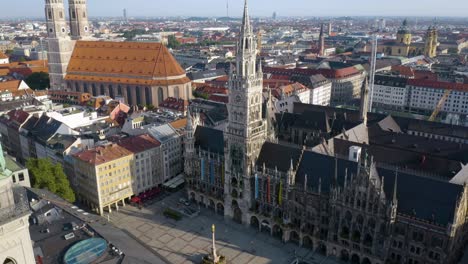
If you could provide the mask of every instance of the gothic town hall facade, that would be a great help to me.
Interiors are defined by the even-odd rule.
[[[462,253],[467,237],[468,187],[433,180],[402,171],[378,168],[372,157],[360,152],[358,147],[350,148],[350,158],[339,158],[314,152],[308,149],[277,143],[268,112],[269,103],[263,104],[263,73],[256,59],[257,48],[246,4],[237,49],[236,69],[231,71],[229,81],[228,125],[222,130],[202,126],[198,113],[189,113],[186,131],[185,152],[185,168],[188,196],[195,202],[239,223],[251,226],[259,231],[268,233],[285,242],[292,242],[325,255],[332,255],[346,262],[363,264],[406,263],[410,264],[437,263],[456,263]],[[425,200],[428,196],[433,200]]]

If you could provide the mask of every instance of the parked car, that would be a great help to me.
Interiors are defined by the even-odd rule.
[[[180,198],[179,201],[179,203],[184,204],[186,206],[190,206],[190,202],[187,200],[183,198]]]

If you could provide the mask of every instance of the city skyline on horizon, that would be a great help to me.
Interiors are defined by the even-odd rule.
[[[377,2],[370,0],[357,0],[352,6],[342,4],[342,0],[328,0],[326,4],[312,3],[307,0],[293,0],[296,4],[289,2],[279,2],[279,0],[248,0],[251,17],[269,17],[275,12],[281,17],[309,17],[332,16],[364,16],[369,17],[384,16],[433,17],[467,17],[463,10],[468,10],[468,2],[461,0],[452,0],[449,6],[444,2],[433,0],[424,1],[420,0],[412,1],[394,0],[390,6],[384,8]],[[224,17],[228,15],[227,4],[229,2],[229,17],[240,17],[242,13],[243,0],[199,0],[195,1],[187,0],[175,0],[169,5],[158,0],[149,3],[145,0],[98,0],[100,2],[88,1],[88,11],[91,17],[116,17],[123,16],[123,9],[127,9],[128,17],[179,17],[191,16]],[[43,16],[44,0],[24,0],[19,2],[10,1],[2,4],[5,10],[10,10],[7,15],[0,14],[0,19],[32,17],[30,18],[39,18]],[[25,4],[30,7],[24,9]],[[164,8],[157,8],[163,4]]]

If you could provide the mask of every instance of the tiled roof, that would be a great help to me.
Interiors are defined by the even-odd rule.
[[[7,91],[7,90],[11,92],[16,91],[17,91],[21,83],[21,80],[11,80],[13,81],[0,82],[0,91]]]
[[[116,83],[126,84],[141,85],[163,86],[178,85],[189,83],[190,79],[188,77],[184,77],[175,79],[165,80],[154,80],[135,77],[135,78],[112,77],[106,76],[91,75],[71,74],[67,74],[65,78],[67,80],[91,81],[93,82]]]
[[[431,80],[417,79],[409,79],[408,81],[408,85],[422,87],[434,88],[439,89],[448,89],[461,91],[466,92],[468,92],[468,84],[459,83],[447,82],[435,81]]]
[[[187,100],[174,98],[172,97],[168,97],[167,99],[162,102],[158,107],[165,108],[177,111],[185,111],[187,108],[188,104],[189,104]]]
[[[224,137],[222,131],[211,128],[201,126],[197,126],[194,137],[195,137],[195,147],[200,148],[206,151],[209,151],[213,153],[217,153],[224,156]]]
[[[302,149],[297,148],[278,144],[269,142],[265,142],[262,147],[256,165],[261,168],[265,164],[266,168],[273,169],[274,171],[275,167],[278,171],[287,172],[290,168],[292,160],[293,163],[293,168],[296,169],[301,157]]]
[[[186,127],[187,123],[187,118],[182,118],[184,119],[180,119],[170,123],[170,124],[173,128],[177,130],[178,129],[180,129]]]
[[[398,213],[437,223],[445,226],[453,220],[453,215],[458,198],[463,190],[463,186],[429,178],[399,172],[397,184]],[[301,160],[296,177],[296,183],[303,184],[306,173],[308,189],[317,192],[319,180],[321,181],[321,188],[322,193],[329,193],[335,170],[335,158],[333,157],[307,151],[305,151]],[[337,158],[337,179],[338,185],[342,187],[344,186],[345,171],[348,170],[348,181],[353,173],[355,176],[357,168],[356,163],[348,160]],[[384,189],[387,199],[392,199],[392,194],[394,189],[395,177],[395,171],[380,168],[376,168],[380,179],[384,179]]]
[[[0,50],[0,59],[6,59],[9,57],[7,56],[2,52]]]
[[[401,77],[397,76],[381,75],[376,75],[375,78],[375,84],[386,86],[390,86],[395,87],[405,88],[408,80],[408,78]]]
[[[74,155],[74,157],[82,161],[90,164],[95,166],[102,164],[131,155],[132,155],[132,152],[123,147],[116,144],[110,144],[105,146],[99,146],[90,150],[83,151]]]
[[[10,70],[8,69],[0,69],[0,76],[7,76],[9,74]]]
[[[159,147],[161,144],[160,142],[147,134],[143,134],[143,135],[136,136],[124,139],[124,140],[118,142],[118,145],[124,148],[133,153],[139,153],[150,149]]]
[[[321,74],[327,78],[334,79],[340,79],[355,76],[362,73],[355,67],[348,67],[337,69],[303,69],[299,68],[291,69],[287,69],[276,67],[266,67],[263,69],[264,73],[270,73],[278,75],[283,75],[292,77],[293,76],[305,76],[303,75],[309,76],[317,74]]]
[[[160,78],[170,82],[166,77],[175,77],[180,76],[185,77],[185,72],[180,66],[168,50],[163,44],[159,43],[127,42],[107,42],[85,41],[77,41],[67,70],[68,74],[67,79],[77,78],[87,76],[90,78],[114,78],[121,79],[121,82],[129,82],[133,79],[146,78],[149,82],[154,78]],[[104,75],[111,77],[100,77]],[[98,79],[93,81],[100,81]]]

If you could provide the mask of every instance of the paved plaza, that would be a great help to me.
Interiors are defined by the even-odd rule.
[[[175,264],[184,263],[199,263],[203,256],[211,250],[211,225],[216,224],[217,249],[219,253],[227,257],[229,263],[241,264],[245,263],[254,264],[272,263],[287,264],[292,263],[296,256],[310,264],[336,264],[336,261],[292,244],[285,244],[267,234],[261,233],[254,229],[224,219],[224,217],[216,214],[208,209],[201,209],[201,213],[193,218],[185,217],[181,220],[177,221],[164,217],[162,213],[166,207],[176,208],[180,205],[177,200],[181,197],[181,192],[171,195],[162,200],[141,209],[131,206],[126,207],[117,212],[113,211],[109,218],[113,224],[126,231],[147,247],[162,257],[166,262]]]

